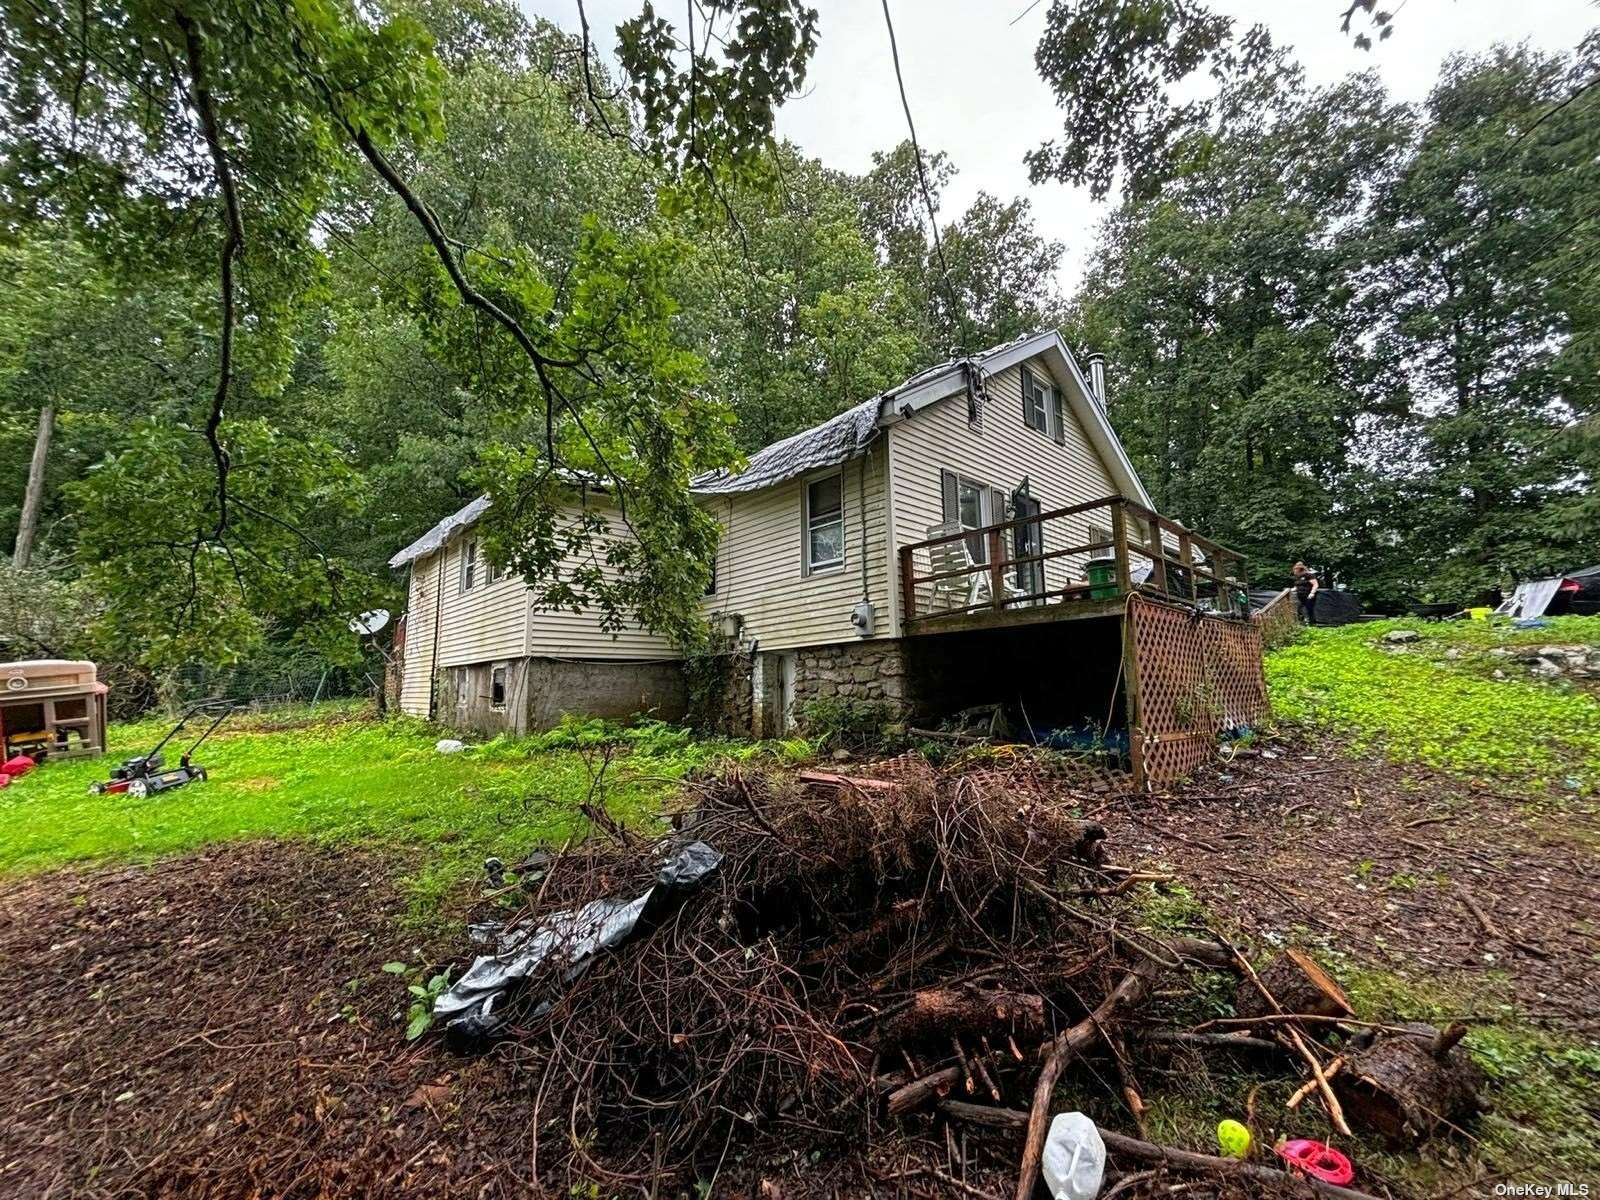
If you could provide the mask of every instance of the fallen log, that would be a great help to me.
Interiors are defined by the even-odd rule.
[[[890,1045],[919,1041],[952,1034],[963,1034],[975,1037],[1017,1035],[1036,1040],[1045,1033],[1045,998],[1037,993],[995,991],[960,986],[928,989],[915,993],[907,1006],[885,1022],[882,1031],[882,1044]]]
[[[1046,1060],[1037,1080],[1020,1162],[1016,1200],[1029,1200],[1037,1177],[1048,1125],[1050,1104],[1056,1082],[1062,1069],[1103,1033],[1104,1027],[1123,1009],[1136,1004],[1144,998],[1158,973],[1157,965],[1143,960],[1120,981],[1090,1015],[1057,1036],[1048,1048]]]
[[[1123,1135],[1100,1127],[1099,1132],[1108,1150],[1114,1155],[1186,1171],[1206,1173],[1250,1180],[1321,1200],[1377,1200],[1370,1194],[1290,1174],[1273,1168],[1160,1145]],[[1018,1110],[944,1099],[937,1107],[947,1116],[974,1125],[1010,1132],[1024,1132],[1030,1125],[1030,1114]],[[1028,1189],[1031,1194],[1033,1179],[1028,1179]]]
[[[1440,1031],[1425,1023],[1405,1025],[1403,1033],[1377,1033],[1368,1043],[1348,1053],[1346,1066],[1340,1077],[1340,1090],[1346,1108],[1356,1119],[1395,1144],[1415,1144],[1486,1109],[1481,1093],[1485,1078],[1468,1053],[1457,1045],[1468,1030],[1461,1023]]]

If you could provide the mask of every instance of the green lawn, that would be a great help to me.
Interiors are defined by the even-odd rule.
[[[415,908],[426,912],[453,883],[469,876],[489,853],[512,863],[537,845],[557,844],[588,826],[576,807],[589,796],[602,742],[619,746],[600,789],[609,813],[627,823],[651,819],[673,779],[718,753],[753,753],[754,747],[697,741],[685,732],[654,724],[621,730],[593,721],[533,738],[500,738],[449,756],[433,749],[440,733],[410,719],[372,720],[345,708],[325,706],[318,715],[268,714],[248,718],[203,746],[195,758],[212,772],[209,780],[145,799],[87,792],[114,763],[153,744],[167,728],[160,720],[111,727],[109,753],[101,759],[50,763],[0,791],[0,873],[30,872],[76,862],[141,859],[250,836],[392,847],[414,866],[408,882]],[[169,746],[168,763],[175,763],[183,744]]]
[[[1523,630],[1480,621],[1428,622],[1396,620],[1303,631],[1297,641],[1267,656],[1267,675],[1276,715],[1281,719],[1326,728],[1351,738],[1357,748],[1380,748],[1396,761],[1413,761],[1489,780],[1498,779],[1586,794],[1600,791],[1600,699],[1569,684],[1541,682],[1487,652],[1501,646],[1560,644],[1600,645],[1600,617],[1554,618],[1547,629]],[[1382,635],[1393,629],[1413,629],[1423,637],[1400,653],[1380,649]],[[1508,679],[1494,680],[1491,671],[1503,666]]]

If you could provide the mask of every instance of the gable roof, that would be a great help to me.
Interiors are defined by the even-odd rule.
[[[751,455],[743,471],[716,470],[691,480],[691,493],[704,496],[745,493],[772,487],[821,468],[842,464],[860,455],[891,424],[910,419],[925,407],[967,391],[971,371],[981,380],[1034,357],[1042,357],[1058,384],[1063,384],[1063,394],[1120,494],[1148,508],[1155,508],[1099,401],[1095,399],[1074,357],[1057,331],[1046,330],[926,369],[898,385],[811,428],[771,444]],[[449,516],[389,560],[389,566],[397,569],[440,549],[459,532],[475,523],[489,507],[489,498],[483,495]]]
[[[1073,356],[1057,330],[1046,330],[929,368],[898,385],[814,427],[770,445],[752,455],[742,472],[715,471],[692,480],[691,491],[698,495],[718,495],[756,491],[789,481],[814,470],[844,463],[864,452],[881,430],[937,402],[966,392],[972,371],[980,380],[1037,356],[1044,359],[1120,493],[1147,508],[1154,506],[1099,402],[1095,399]]]

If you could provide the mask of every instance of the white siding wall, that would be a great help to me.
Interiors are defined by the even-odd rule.
[[[1019,365],[998,373],[985,383],[989,400],[979,431],[969,427],[965,395],[946,398],[888,429],[892,461],[895,540],[900,546],[926,539],[928,528],[944,522],[941,471],[948,470],[1010,496],[1027,475],[1031,495],[1048,511],[1114,494],[1116,488],[1070,407],[1065,407],[1065,444],[1024,424]],[[1109,524],[1107,509],[1043,523],[1045,551],[1089,543],[1089,524]],[[1046,562],[1046,584],[1053,589],[1084,580],[1081,555]],[[921,575],[932,571],[925,551],[917,555],[916,572]],[[1041,376],[1052,378],[1042,359],[1034,358],[1027,366]],[[1067,387],[1066,381],[1053,380],[1058,390]]]
[[[413,563],[407,610],[407,637],[400,707],[409,714],[427,717],[430,669],[518,658],[527,655],[563,658],[617,660],[659,659],[678,657],[669,639],[627,628],[614,637],[601,629],[597,616],[587,613],[536,611],[531,593],[520,576],[505,577],[492,584],[485,584],[486,562],[479,556],[474,587],[464,593],[460,587],[462,556],[474,533],[467,529],[438,552]],[[435,661],[433,640],[436,619],[438,626],[438,653]],[[442,564],[442,597],[435,594]],[[626,536],[625,526],[612,524],[619,536]]]
[[[862,597],[862,487],[865,483],[867,595],[877,609],[877,636],[891,635],[888,605],[888,559],[884,443],[880,438],[864,456],[844,465],[843,497],[846,538],[844,566],[807,575],[802,566],[804,478],[753,493],[706,498],[706,508],[724,527],[718,551],[716,592],[704,601],[706,612],[737,612],[745,618],[742,640],[759,639],[762,651],[858,640],[849,616]]]
[[[406,633],[399,708],[410,715],[427,718],[429,705],[429,672],[432,661],[437,569],[439,557],[436,553],[411,565],[406,615]]]

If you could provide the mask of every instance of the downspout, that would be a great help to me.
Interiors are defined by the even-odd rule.
[[[870,445],[861,460],[858,475],[860,508],[861,560],[861,568],[862,602],[870,602],[866,489],[866,472],[872,449]]]
[[[428,718],[432,722],[436,717],[436,682],[439,653],[439,640],[442,606],[443,576],[447,546],[439,549],[439,563],[435,574],[436,600],[434,625],[431,646],[431,657],[429,677]]]

